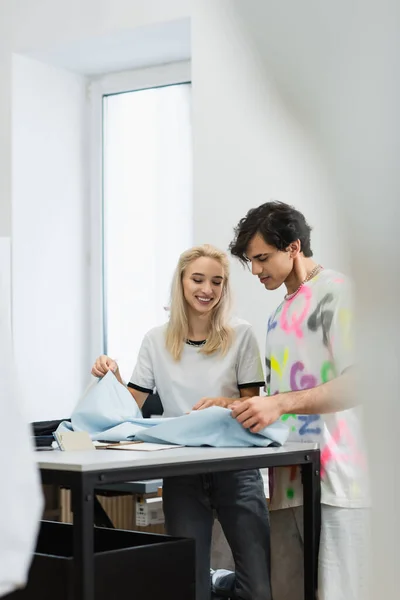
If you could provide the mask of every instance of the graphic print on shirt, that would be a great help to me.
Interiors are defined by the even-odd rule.
[[[304,390],[313,388],[317,386],[318,382],[317,378],[311,374],[302,374],[305,368],[304,363],[300,361],[293,364],[290,373],[290,382],[291,390],[296,391]],[[321,419],[320,415],[313,414],[311,415],[298,415],[297,418],[300,423],[298,430],[298,434],[301,436],[306,436],[314,435],[319,436],[321,433],[321,427],[317,425]]]
[[[321,369],[321,381],[322,383],[326,383],[331,380],[337,377],[336,371],[334,365],[331,361],[325,361],[322,366]]]
[[[282,380],[289,357],[289,351],[286,347],[283,352],[281,360],[278,359],[281,357],[271,355],[270,363],[270,367],[271,371],[275,371],[280,380]]]
[[[307,286],[303,286],[292,299],[286,301],[283,307],[280,322],[281,329],[288,334],[293,333],[297,338],[301,339],[305,336],[301,327],[310,310],[312,294],[311,289]],[[296,301],[296,306],[299,305],[300,309],[299,313],[290,310],[294,301]],[[289,320],[289,312],[291,317]]]
[[[363,469],[366,469],[366,461],[365,457],[358,449],[357,444],[345,420],[340,420],[336,429],[329,440],[321,451],[321,477],[325,477],[326,469],[331,461],[348,464],[352,464]]]
[[[271,373],[271,361],[269,357],[267,357],[265,358],[266,370],[266,379],[267,389],[268,395],[270,395],[270,391]]]
[[[269,318],[268,321],[268,325],[267,329],[268,333],[274,329],[278,324],[277,316],[279,315],[282,310],[283,306],[283,302],[276,310]]]
[[[266,372],[266,377],[267,395],[269,396],[278,394],[279,390],[272,392],[270,387],[272,366],[280,378],[282,379],[283,373],[287,363],[289,354],[287,347],[283,353],[283,358],[282,365],[272,356],[270,360],[269,356],[265,358]],[[298,416],[295,414],[286,414],[281,417],[281,420],[284,422],[291,418],[292,418],[296,421]],[[296,431],[296,426],[292,424],[291,431],[294,432]]]
[[[298,472],[298,468],[295,464],[294,466],[290,467],[290,470],[289,481],[292,482],[296,481],[296,479]],[[293,487],[289,487],[286,492],[286,495],[289,500],[293,499],[295,495],[295,491],[294,491]]]
[[[328,338],[332,323],[334,315],[334,311],[325,306],[332,303],[334,299],[333,293],[327,293],[319,303],[318,303],[316,308],[309,318],[308,321],[308,327],[311,331],[316,332],[322,326],[323,342],[325,346],[328,346]]]
[[[290,372],[290,382],[291,390],[296,391],[310,389],[316,387],[317,383],[317,379],[314,375],[307,373],[303,374],[305,367],[304,363],[300,361],[296,361],[292,366]]]
[[[353,343],[351,331],[352,314],[350,310],[346,308],[341,308],[339,311],[339,324],[342,330],[343,342],[346,351],[351,352],[353,348]]]
[[[281,381],[285,374],[285,369],[288,362],[289,356],[289,351],[286,347],[281,354],[281,360],[277,357],[273,355],[265,358],[266,372],[266,377],[267,391],[268,395],[275,395],[280,392],[277,389],[273,393],[270,388],[271,376],[273,370]]]
[[[324,384],[341,375],[354,364],[353,354],[351,296],[349,282],[346,277],[329,270],[325,270],[302,287],[297,294],[280,305],[268,322],[266,361],[266,376],[268,395],[309,389]],[[349,409],[343,412],[323,415],[305,415],[285,414],[280,419],[289,426],[289,441],[319,443],[321,448],[323,496],[328,503],[349,506],[356,496],[351,490],[357,490],[357,502],[366,502],[365,481],[358,471],[365,463],[361,430],[357,410]],[[302,489],[299,470],[279,469],[280,473],[275,482],[272,509],[301,503]]]

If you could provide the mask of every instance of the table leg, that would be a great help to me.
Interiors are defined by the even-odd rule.
[[[320,451],[309,454],[309,462],[302,464],[302,473],[304,504],[304,596],[305,600],[316,600],[318,588],[318,560],[321,520],[321,507],[320,462]]]
[[[71,500],[73,515],[73,555],[74,559],[73,572],[74,580],[73,584],[74,594],[74,600],[94,600],[94,500],[94,493],[93,484],[85,478],[85,474],[81,473],[76,483],[71,488]]]

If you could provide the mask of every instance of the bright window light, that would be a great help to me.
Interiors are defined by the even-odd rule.
[[[104,351],[118,361],[123,378],[129,380],[144,335],[150,329],[165,322],[168,316],[165,308],[168,304],[171,279],[179,254],[192,245],[193,237],[192,208],[192,151],[191,128],[191,84],[185,83],[105,96],[103,100],[103,154],[104,290]]]

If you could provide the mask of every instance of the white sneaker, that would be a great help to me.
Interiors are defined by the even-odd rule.
[[[218,569],[216,570],[210,569],[211,586],[212,592],[215,596],[226,598],[229,598],[232,591],[233,586],[233,582],[235,575],[232,571],[224,569]]]

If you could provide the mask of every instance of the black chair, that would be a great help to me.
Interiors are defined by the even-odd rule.
[[[163,406],[160,398],[156,390],[153,394],[149,394],[142,408],[142,414],[144,418],[149,418],[153,416],[161,416],[163,413]]]
[[[62,421],[70,421],[70,419],[62,419],[60,420],[56,420],[35,422],[31,423],[31,426],[34,443],[36,448],[41,448],[50,450],[54,439],[53,433],[57,428]]]

